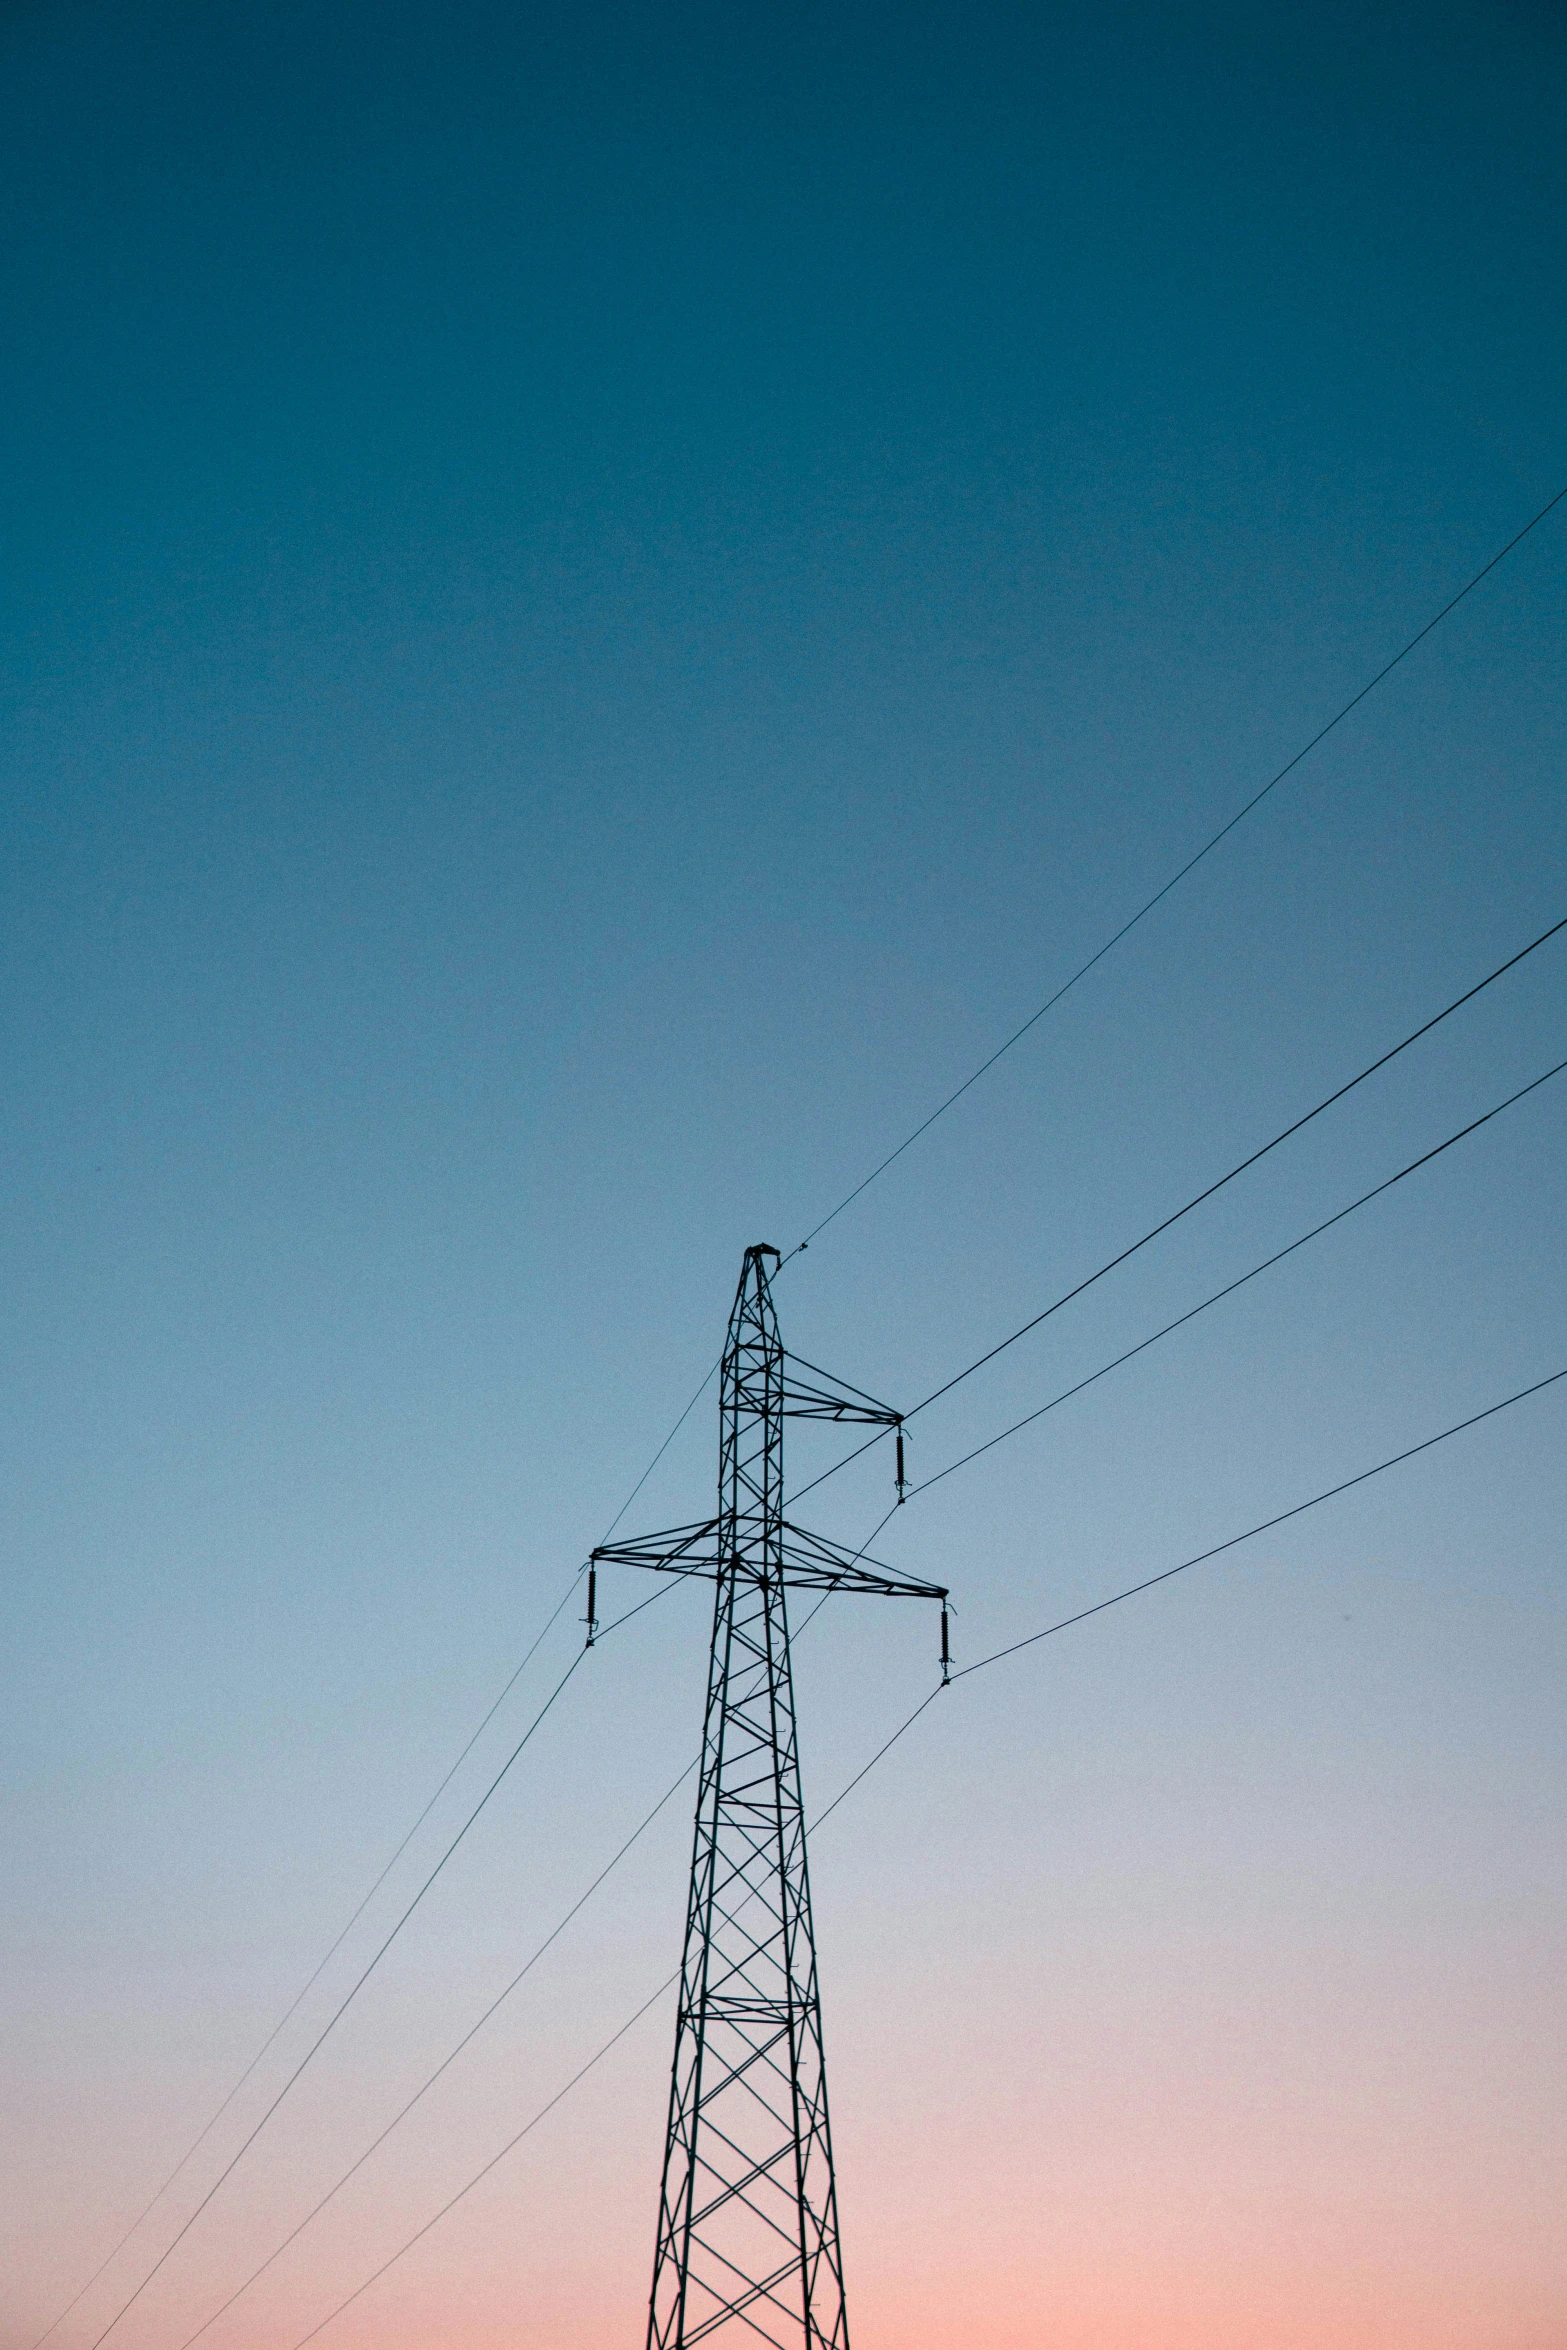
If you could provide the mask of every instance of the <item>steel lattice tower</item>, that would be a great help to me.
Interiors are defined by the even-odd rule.
[[[683,2350],[719,2335],[796,2350],[849,2350],[791,1670],[786,1595],[789,1587],[946,1600],[944,1588],[892,1574],[788,1523],[783,1514],[782,1422],[787,1415],[889,1426],[901,1431],[901,1415],[784,1353],[766,1271],[772,1247],[748,1248],[721,1361],[719,1515],[710,1521],[598,1550],[593,1559],[715,1579],[715,1604],[692,1866],[647,2341],[648,2350]]]

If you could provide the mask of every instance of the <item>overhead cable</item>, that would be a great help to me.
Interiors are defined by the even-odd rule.
[[[1218,1544],[998,1650],[953,1673],[954,1683],[1147,1591],[1258,1536],[1308,1512],[1539,1393],[1567,1377],[1566,1366],[1384,1460]]]
[[[1563,1060],[1348,1204],[1157,1330],[992,1437],[905,1491],[904,1499],[908,1502],[968,1465],[1136,1357],[1340,1223],[1567,1070],[1567,1062]]]
[[[634,2027],[678,1980],[677,1967],[544,2106],[540,2107],[514,2136],[412,2236],[306,2334],[300,2338],[293,2350],[303,2350],[427,2235],[492,2172],[539,2125]]]
[[[129,2312],[253,2145],[359,1993],[483,1811],[582,1662],[586,1651],[580,1650],[557,1685],[398,1920],[243,2142],[188,2217],[91,2345],[97,2350]]]
[[[627,1510],[660,1462],[721,1366],[721,1356],[710,1367],[678,1417],[673,1426],[632,1488],[600,1541],[606,1543],[620,1523]]]
[[[867,1549],[903,1505],[945,1480],[1137,1357],[1192,1320],[1279,1263],[1475,1133],[1567,1069],[1567,1060],[1555,1065],[1346,1205],[1161,1327],[958,1458],[917,1483],[909,1485],[868,1536],[861,1550]],[[869,1446],[864,1444],[792,1495],[791,1503],[860,1456]]]
[[[1231,1538],[1138,1582],[951,1673],[951,1685],[1150,1590],[1289,1521],[1423,1453],[1567,1377],[1566,1366],[1477,1413]],[[812,1825],[812,1833],[846,1798],[916,1722],[947,1684],[938,1683],[904,1720]]]
[[[927,1395],[904,1416],[912,1418],[926,1409],[1171,1228],[1371,1078],[1567,927],[1567,917],[1563,917],[1420,1025],[1308,1110],[1075,1286]]]
[[[628,1854],[678,1790],[695,1772],[699,1758],[693,1758],[647,1813],[610,1860],[481,2015],[365,2149],[256,2268],[185,2340],[180,2350],[188,2350],[226,2314],[326,2208],[433,2087],[512,1994]]]
[[[93,2272],[31,2346],[40,2350],[123,2250],[205,2142],[287,2026],[380,1889],[520,1677],[569,1600],[573,1586],[569,1587],[487,1712],[326,1951],[251,2059],[143,2208]]]
[[[1143,904],[996,1049],[788,1252],[794,1257],[808,1246],[972,1088],[1166,897],[1390,675],[1567,496],[1565,485],[1502,547],[1368,681]]]
[[[1567,1069],[1566,1060],[1547,1071],[1352,1202],[1158,1330],[1064,1390],[1016,1422],[904,1492],[866,1538],[858,1557],[871,1546],[902,1506],[970,1464],[1127,1363],[1357,1211],[1485,1125]],[[937,1683],[886,1744],[894,1744],[949,1682]],[[879,1758],[882,1748],[864,1768],[867,1772]],[[835,1809],[848,1788],[827,1809]]]
[[[1563,917],[1344,1083],[1190,1199],[985,1352],[927,1394],[904,1415],[905,1425],[1123,1264],[1331,1108],[1567,927],[1567,917]],[[886,1431],[880,1430],[804,1487],[794,1499],[838,1473],[883,1439]]]

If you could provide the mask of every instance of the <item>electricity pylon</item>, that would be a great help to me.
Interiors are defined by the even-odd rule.
[[[892,1573],[788,1522],[783,1515],[782,1424],[786,1415],[895,1428],[902,1490],[902,1416],[785,1353],[779,1338],[766,1265],[776,1249],[748,1248],[721,1363],[719,1513],[713,1520],[598,1549],[593,1559],[715,1579],[716,1591],[699,1790],[647,2341],[648,2350],[687,2350],[718,2335],[795,2350],[849,2350],[786,1611],[788,1588],[935,1599],[946,1605],[945,1588]]]

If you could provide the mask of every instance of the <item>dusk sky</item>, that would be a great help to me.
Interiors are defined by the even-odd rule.
[[[609,6],[15,0],[0,10],[5,1428],[0,1725],[0,2350],[92,2350],[276,2096],[562,1676],[583,1639],[578,1574],[716,1357],[745,1247],[809,1234],[1567,485],[1567,17],[1555,0],[1383,7]],[[811,1852],[849,2307],[856,2350],[1559,2350],[1567,2340],[1567,1379],[1317,1509],[952,1687],[825,1822]],[[1124,940],[778,1275],[785,1342],[907,1409],[1567,915],[1567,503],[1560,504]],[[1252,1283],[898,1512],[875,1555],[952,1588],[960,1666],[1195,1555],[1567,1368],[1567,1072]],[[385,2147],[199,2340],[223,2349],[407,2350],[638,2350],[645,2328],[674,2012],[667,1993],[463,2200],[340,2316],[331,2314],[559,2093],[678,1965],[691,1840],[688,1782]],[[591,1653],[299,2084],[107,2337],[106,2350],[181,2350],[363,2151],[611,1860],[697,1750],[711,1592],[682,1585]],[[1567,1059],[1565,930],[1274,1154],[913,1422],[909,1476],[931,1477]],[[820,1813],[932,1687],[938,1633],[928,1607],[835,1597],[797,1643],[807,1807]],[[711,1513],[718,1423],[709,1387],[619,1524],[634,1533]],[[546,1637],[303,2001],[165,2195],[114,2252],[339,1935],[557,1607]],[[893,1500],[885,1446],[799,1503],[802,1519],[856,1546]],[[790,1423],[792,1487],[850,1444]],[[621,1568],[600,1578],[607,1616],[649,1595]]]

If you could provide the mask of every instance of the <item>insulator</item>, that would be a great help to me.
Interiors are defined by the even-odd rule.
[[[949,1620],[947,1608],[943,1606],[941,1613],[941,1663],[944,1671],[950,1662],[949,1641]]]
[[[903,1493],[905,1481],[904,1436],[902,1424],[899,1422],[896,1433],[896,1486],[900,1500]]]
[[[596,1567],[590,1565],[587,1601],[587,1613],[586,1617],[589,1645],[591,1645],[596,1627]]]

